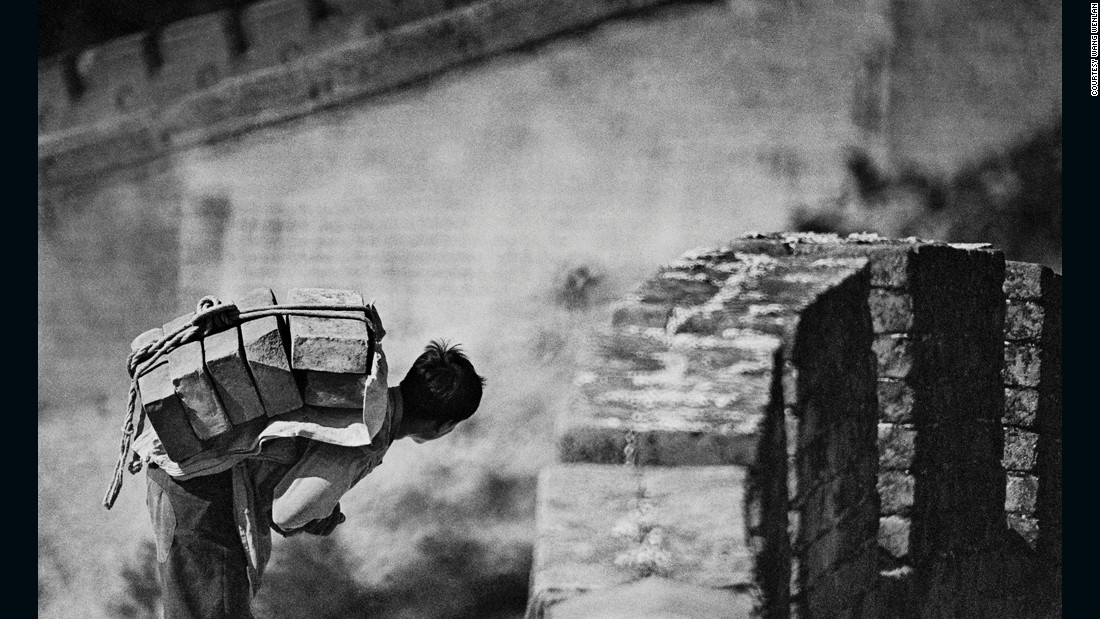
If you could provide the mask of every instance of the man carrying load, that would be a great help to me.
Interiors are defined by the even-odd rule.
[[[407,437],[419,443],[443,437],[478,409],[484,382],[460,348],[437,341],[430,342],[397,387],[386,387],[386,363],[378,341],[372,339],[370,371],[365,382],[359,377],[362,407],[356,409],[314,405],[305,389],[302,407],[271,418],[262,416],[244,422],[217,437],[198,441],[204,450],[175,462],[156,433],[156,422],[134,442],[134,453],[147,465],[147,502],[153,527],[162,592],[163,616],[167,619],[251,618],[250,599],[257,592],[270,552],[270,528],[284,536],[303,534],[328,535],[345,519],[338,503],[343,495],[379,465],[392,442]],[[135,378],[151,422],[161,419],[145,401],[156,397],[154,388],[142,383],[150,373]],[[210,372],[212,346],[205,347],[207,376]],[[171,426],[161,420],[158,427],[167,435]],[[294,315],[290,317],[290,339],[294,341]],[[307,381],[297,369],[298,385]]]

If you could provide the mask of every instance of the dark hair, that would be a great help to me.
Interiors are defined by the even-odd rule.
[[[485,380],[475,372],[472,364],[458,346],[451,346],[447,342],[435,340],[429,343],[422,354],[418,357],[400,384],[406,417],[430,419],[440,422],[458,422],[469,418],[479,406]]]

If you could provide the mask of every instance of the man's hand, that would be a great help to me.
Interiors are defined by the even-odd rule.
[[[324,518],[310,521],[298,529],[283,530],[273,523],[271,527],[285,537],[289,537],[303,532],[315,535],[326,536],[330,535],[339,524],[343,523],[346,519],[345,515],[341,512],[339,502],[334,507],[332,513],[328,516]]]

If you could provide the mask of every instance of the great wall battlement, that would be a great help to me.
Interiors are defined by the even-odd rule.
[[[587,356],[579,363],[574,397],[555,428],[559,462],[540,474],[535,557],[528,616],[585,616],[585,602],[654,578],[668,589],[706,590],[729,616],[822,617],[1054,616],[1059,608],[1061,527],[1060,402],[1061,276],[1040,265],[1009,262],[994,247],[860,237],[777,234],[742,238],[716,250],[690,252],[646,282],[615,311],[612,326],[591,335]],[[629,595],[616,603],[629,611]]]
[[[782,112],[790,130],[842,146],[864,148],[885,168],[915,165],[941,174],[1046,124],[1060,114],[1061,14],[1057,3],[1026,1],[966,4],[928,0],[912,3],[889,0],[831,0],[774,3],[755,0],[404,0],[266,0],[191,18],[39,62],[39,155],[41,183],[48,185],[88,179],[107,171],[139,165],[171,153],[409,85],[469,63],[593,27],[607,21],[671,5],[702,5],[734,17],[740,26],[712,45],[738,81],[727,105],[761,125],[774,124],[773,112]],[[840,157],[800,143],[768,155],[778,174],[814,177],[811,186],[833,194],[839,189],[838,172],[818,170],[823,162],[836,169]]]
[[[588,27],[620,14],[661,4],[668,0],[481,0],[324,0],[265,0],[233,11],[225,10],[171,24],[158,32],[136,33],[69,56],[55,57],[39,63],[39,171],[45,183],[84,179],[104,171],[131,166],[195,144],[222,139],[263,125],[305,115],[329,106],[409,84],[470,61],[531,44],[559,34]]]

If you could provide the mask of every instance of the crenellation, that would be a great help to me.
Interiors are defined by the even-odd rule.
[[[311,36],[314,29],[314,14],[307,0],[266,0],[245,6],[241,14],[241,27],[246,44],[245,65],[248,70],[260,70],[293,62],[312,52],[321,43]]]
[[[98,47],[82,51],[77,58],[77,72],[80,83],[80,94],[75,104],[76,118],[80,124],[93,124],[99,121],[145,109],[153,103],[153,90],[151,80],[152,67],[149,62],[149,35],[140,33],[113,40]]]
[[[158,35],[156,39],[162,64],[155,70],[155,100],[159,105],[167,106],[194,92],[205,89],[234,74],[238,69],[236,56],[233,52],[229,30],[230,11],[219,11],[169,24]]]

